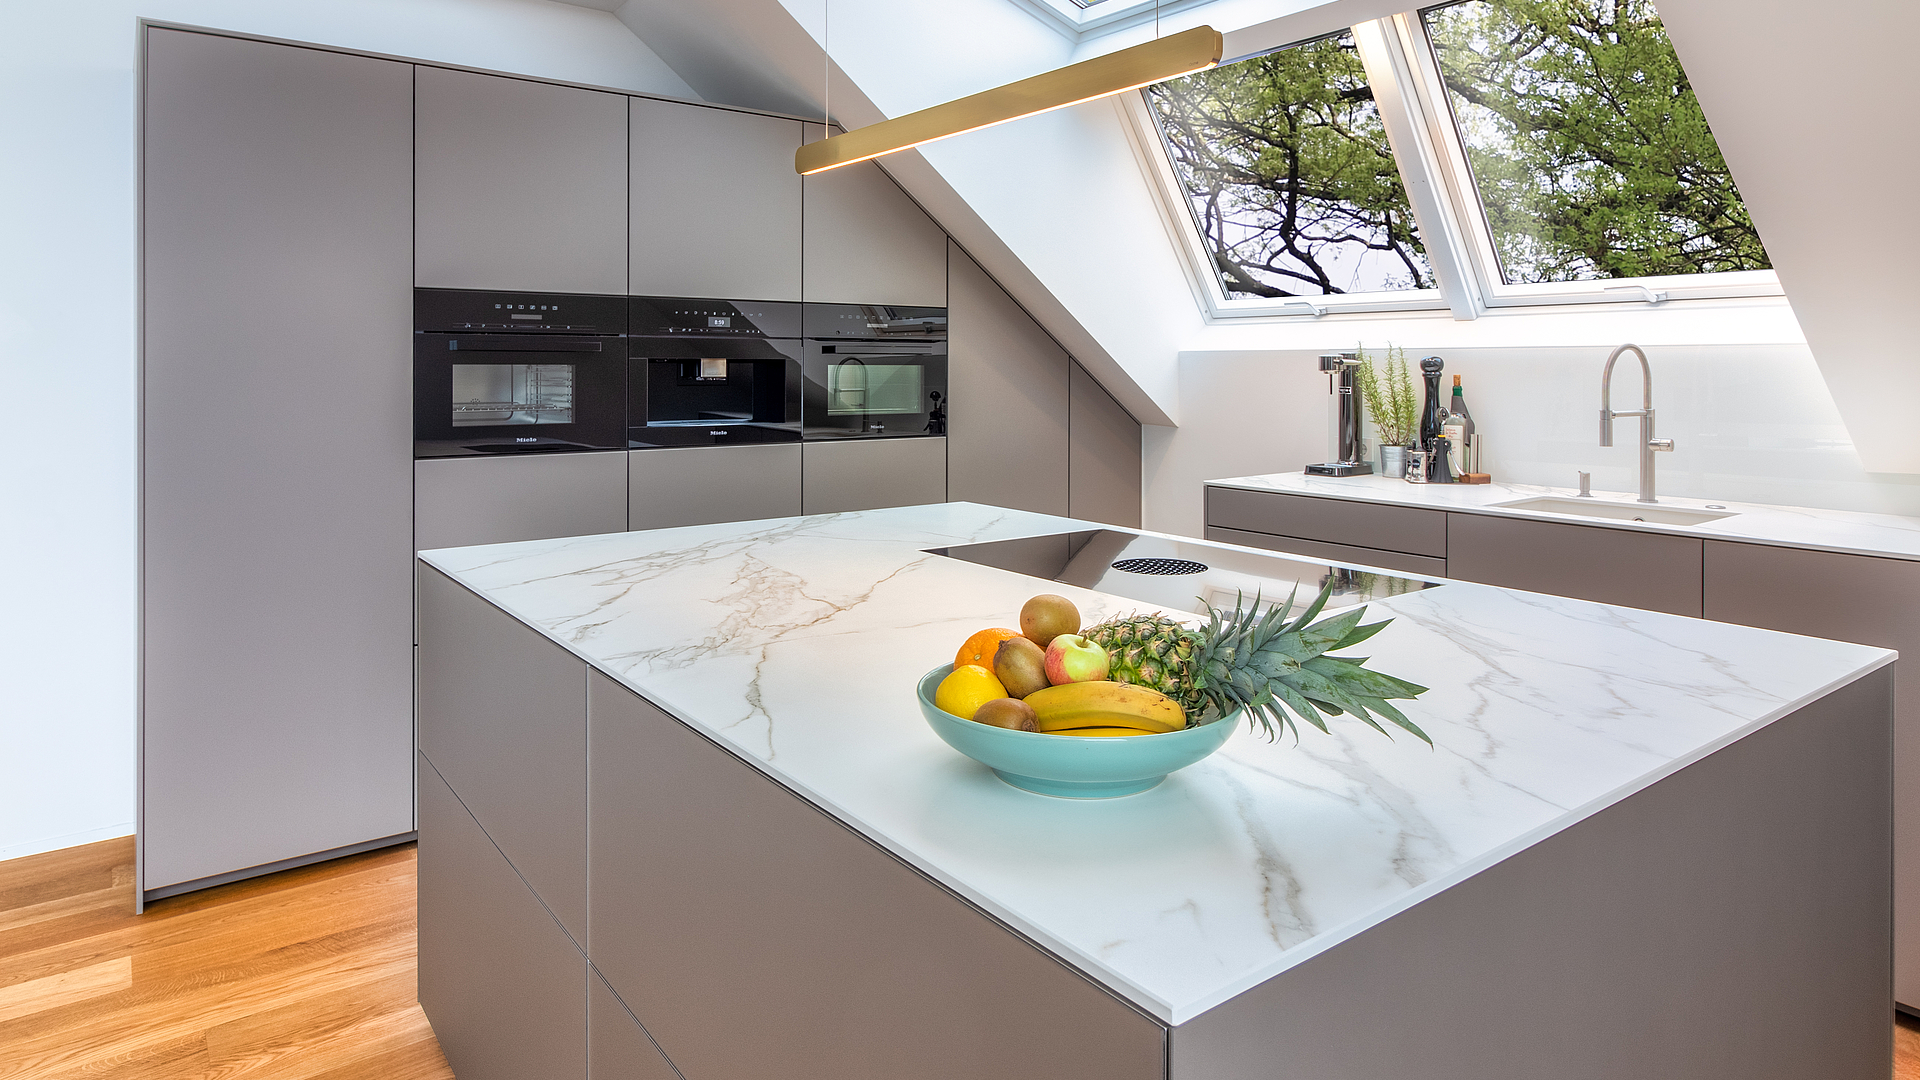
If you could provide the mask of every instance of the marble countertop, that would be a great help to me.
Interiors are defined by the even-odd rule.
[[[1241,728],[1218,754],[1140,795],[1109,801],[1058,800],[1014,789],[940,742],[917,713],[914,684],[978,628],[1012,623],[1026,598],[1044,590],[1070,595],[1090,620],[1135,609],[1134,602],[925,553],[926,547],[1058,532],[1087,523],[964,503],[423,552],[421,557],[1159,1018],[1176,1025],[1404,910],[1893,659],[1887,651],[1457,582],[1372,603],[1396,621],[1367,644],[1375,667],[1433,688],[1405,709],[1436,741],[1391,740],[1351,722],[1271,744]]]
[[[1498,507],[1492,504],[1540,496],[1576,497],[1576,489],[1510,484],[1411,484],[1382,476],[1322,477],[1295,472],[1206,480],[1212,486],[1327,497],[1450,511],[1483,513],[1538,520],[1719,539],[1920,561],[1920,517],[1734,502],[1715,502],[1659,496],[1658,506],[1671,509],[1733,511],[1733,516],[1690,526],[1620,520]],[[1638,506],[1634,493],[1593,492],[1595,501]]]

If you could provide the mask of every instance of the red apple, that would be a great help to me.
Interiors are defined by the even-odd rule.
[[[1061,634],[1052,639],[1045,653],[1045,674],[1052,685],[1062,685],[1067,683],[1104,680],[1108,675],[1110,660],[1107,650],[1085,637],[1075,634]]]

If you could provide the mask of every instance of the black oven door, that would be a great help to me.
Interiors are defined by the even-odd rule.
[[[624,447],[624,362],[617,339],[541,336],[422,334],[416,336],[415,375],[415,457],[618,449]]]
[[[804,420],[806,437],[811,440],[942,435],[946,434],[947,346],[945,341],[891,342],[808,341],[804,361]]]

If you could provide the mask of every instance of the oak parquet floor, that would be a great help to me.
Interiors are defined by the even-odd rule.
[[[415,849],[408,844],[158,902],[143,916],[132,915],[134,843],[123,838],[0,863],[0,1080],[452,1080],[452,1074],[415,999]],[[1901,1016],[1895,1026],[1892,1080],[1920,1080],[1920,1020]]]
[[[134,842],[123,838],[0,863],[0,1080],[451,1080],[451,1072],[415,999],[415,853],[412,845],[373,852],[153,903],[143,916],[132,915]]]

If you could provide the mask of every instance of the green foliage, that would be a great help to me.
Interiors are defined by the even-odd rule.
[[[1146,91],[1227,292],[1268,297],[1432,287],[1433,279],[1371,91],[1349,32],[1157,85]]]
[[[1390,346],[1380,367],[1363,348],[1359,350],[1360,364],[1356,370],[1356,383],[1366,412],[1374,423],[1381,445],[1392,446],[1411,446],[1417,434],[1419,406],[1404,348]]]
[[[1468,0],[1426,12],[1425,19],[1507,278],[1515,283],[1764,269],[1771,265],[1656,11],[1648,0]]]

